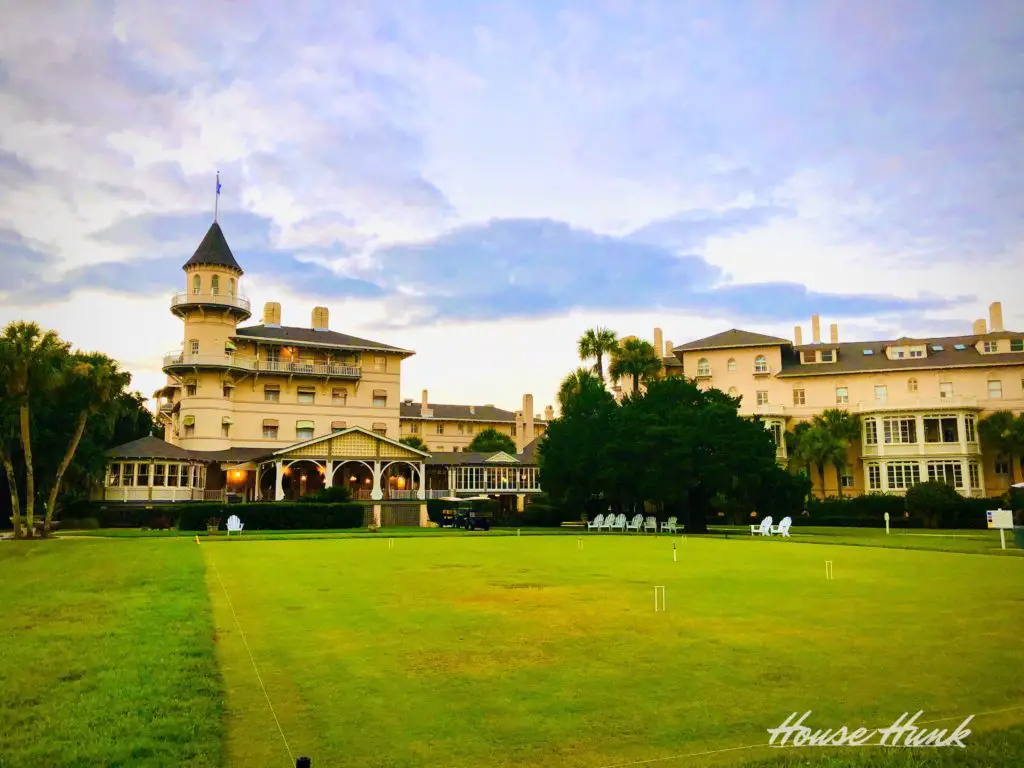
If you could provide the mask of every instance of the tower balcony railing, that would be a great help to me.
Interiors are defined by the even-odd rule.
[[[184,354],[180,351],[167,353],[163,358],[163,370],[170,370],[181,368],[226,368],[254,372],[262,372],[289,375],[305,375],[317,377],[336,377],[353,379],[361,377],[361,367],[337,363],[318,363],[299,361],[277,361],[259,360],[253,357],[233,354]]]
[[[171,309],[189,305],[219,305],[231,307],[242,310],[248,313],[251,307],[249,299],[239,294],[232,295],[221,293],[197,293],[185,291],[174,295],[171,300]]]

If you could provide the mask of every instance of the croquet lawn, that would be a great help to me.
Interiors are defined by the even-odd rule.
[[[1018,557],[742,538],[713,539],[610,535],[417,537],[387,539],[379,538],[282,539],[87,539],[0,546],[0,581],[4,586],[0,663],[0,765],[66,765],[288,767],[300,753],[312,757],[314,766],[570,766],[601,768],[657,759],[656,765],[1010,765],[1024,762],[1024,560]],[[770,750],[766,730],[807,709],[814,728],[884,727],[906,711],[948,728],[974,713],[967,750]],[[655,585],[665,586],[666,611],[654,612]],[[825,560],[833,563],[834,580],[825,579]]]

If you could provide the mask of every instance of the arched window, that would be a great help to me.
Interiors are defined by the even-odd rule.
[[[916,378],[912,378],[908,380],[908,392],[918,392],[918,382]]]
[[[755,373],[767,373],[769,370],[767,359],[764,355],[759,355],[755,358],[754,365],[754,369]]]
[[[194,276],[192,282],[192,288],[193,294],[198,295],[201,291],[201,278],[198,274]]]
[[[697,376],[711,376],[711,371],[709,362],[706,358],[702,358],[698,361],[697,372]]]
[[[731,386],[728,390],[727,394],[731,397],[736,397],[738,396],[738,392],[736,388]]]
[[[737,370],[737,363],[734,358],[730,358],[727,363],[727,370],[732,372]]]
[[[218,295],[219,291],[219,275],[214,275],[211,279],[211,293],[214,295]]]
[[[234,278],[229,278],[228,289],[228,295],[232,297],[235,295],[235,282]]]
[[[189,354],[194,355],[199,355],[199,339],[192,339],[189,343]]]

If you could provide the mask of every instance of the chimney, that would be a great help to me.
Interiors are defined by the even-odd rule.
[[[673,352],[674,346],[672,340],[666,340],[665,345],[664,357],[671,357],[675,354]]]
[[[1004,329],[1001,302],[996,302],[990,303],[989,312],[989,332],[1002,332]]]
[[[654,336],[653,345],[656,352],[660,353],[664,346],[663,337],[663,333],[661,328],[656,327],[654,330]]]
[[[794,329],[794,338],[796,346],[800,346],[803,344],[802,327],[798,325]]]
[[[552,405],[545,406],[544,416],[544,420],[549,422],[554,419],[554,414]]]
[[[517,426],[516,443],[516,447],[517,453],[521,453],[525,446],[534,440],[534,407],[532,394],[524,394],[522,404],[521,426]]]
[[[427,417],[432,415],[432,411],[429,407],[428,402],[428,392],[427,388],[422,390],[421,410],[420,417]]]
[[[974,321],[972,328],[972,335],[986,335],[986,319],[979,319]]]
[[[838,324],[834,323],[830,325],[830,340],[832,344],[839,344]]]
[[[317,330],[325,331],[329,329],[329,310],[325,307],[314,307],[312,311],[312,329]]]
[[[262,321],[264,325],[271,326],[280,326],[281,322],[281,305],[277,302],[267,302],[264,306],[263,317]]]
[[[812,329],[813,343],[817,344],[821,342],[820,329],[820,316],[816,314],[811,317]]]

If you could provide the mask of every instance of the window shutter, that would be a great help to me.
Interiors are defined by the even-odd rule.
[[[184,426],[193,426],[195,423],[195,417],[190,415],[184,417],[182,422]]]
[[[277,427],[279,424],[277,419],[269,418],[263,419],[263,427]]]
[[[314,422],[311,420],[300,420],[296,422],[296,429],[314,429]]]

